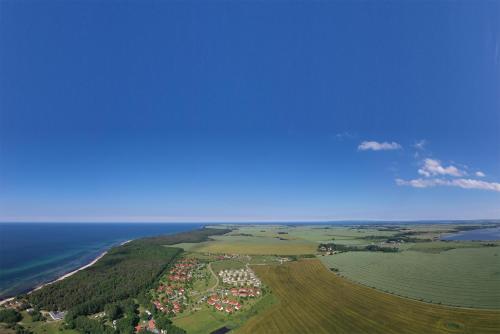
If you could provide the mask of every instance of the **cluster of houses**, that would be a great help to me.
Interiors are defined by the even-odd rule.
[[[262,294],[259,288],[254,288],[248,287],[250,288],[231,288],[230,290],[230,294],[235,297],[245,297],[243,298],[250,297],[258,297]]]
[[[226,312],[226,313],[230,314],[241,309],[242,305],[237,301],[235,300],[231,300],[227,298],[220,298],[217,294],[213,294],[207,301],[208,305],[213,306],[215,310],[222,312]]]
[[[221,270],[218,274],[221,278],[223,283],[234,286],[252,286],[258,288],[261,286],[261,282],[252,270],[248,268],[244,269],[231,269]]]
[[[3,304],[4,307],[7,308],[16,309],[14,310],[20,311],[28,309],[30,306],[30,304],[24,300],[15,298],[13,298],[9,300],[6,300]]]
[[[167,273],[167,285],[162,284],[157,288],[158,298],[152,302],[158,310],[167,314],[171,313],[176,314],[181,313],[183,304],[185,304],[184,300],[187,292],[186,285],[193,280],[194,274],[199,265],[196,259],[187,258],[181,260],[174,264],[173,268]]]
[[[219,260],[224,260],[237,259],[241,257],[241,255],[239,254],[227,254],[219,255],[221,254],[217,255],[216,254],[216,259]],[[210,255],[210,253],[207,254]]]
[[[328,255],[333,255],[340,252],[333,250],[333,248],[332,247],[320,246],[319,249],[319,251],[327,253],[325,254]]]
[[[158,310],[167,314],[170,313],[177,314],[181,312],[182,311],[182,307],[180,302],[178,301],[172,301],[164,300],[164,302],[163,303],[157,300],[156,300],[152,302]]]
[[[147,321],[147,323],[142,324],[138,324],[135,328],[136,333],[141,332],[139,331],[145,330],[152,333],[161,334],[165,334],[168,332],[165,330],[160,330],[156,328],[156,324],[154,320],[150,319],[152,320]]]
[[[183,259],[175,264],[173,268],[169,271],[168,280],[172,282],[186,282],[192,280],[193,270],[199,265],[195,259]]]

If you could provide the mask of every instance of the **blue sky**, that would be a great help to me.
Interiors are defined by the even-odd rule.
[[[0,221],[203,221],[306,220],[354,219],[445,219],[500,218],[500,3],[490,1],[442,2],[396,1],[269,2],[189,1],[4,1],[0,5]]]

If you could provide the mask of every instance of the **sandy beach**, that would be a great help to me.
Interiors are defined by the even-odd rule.
[[[43,284],[35,288],[26,294],[30,294],[44,287],[45,286],[55,283],[71,276],[78,272],[87,268],[93,265],[99,261],[100,259],[106,255],[108,251],[105,251],[89,263],[77,269],[65,274],[54,280]],[[0,301],[0,305],[2,305],[14,299],[16,297],[11,297]],[[124,245],[132,241],[133,240],[128,240],[121,243],[120,242],[120,246]]]
[[[42,288],[47,285],[49,285],[62,280],[71,276],[78,272],[87,268],[93,265],[99,261],[100,259],[106,255],[108,251],[106,251],[102,253],[92,261],[89,263],[75,270],[63,275],[55,280],[41,285],[37,287],[29,292],[27,293],[29,294]],[[128,240],[121,243],[120,242],[120,246],[124,245],[132,241],[133,240]]]

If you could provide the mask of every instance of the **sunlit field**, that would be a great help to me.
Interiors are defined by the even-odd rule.
[[[500,326],[500,311],[460,309],[419,302],[385,293],[351,282],[330,272],[318,260],[312,259],[275,266],[255,266],[256,272],[271,289],[279,301],[267,311],[258,315],[251,319],[236,332],[240,334],[255,333],[420,333],[497,333]]]

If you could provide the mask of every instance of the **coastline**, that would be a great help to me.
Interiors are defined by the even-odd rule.
[[[75,274],[80,271],[90,267],[96,263],[108,253],[108,250],[106,250],[90,262],[70,272],[64,274],[56,279],[46,283],[44,283],[27,292],[27,294],[30,294],[38,290],[39,290],[48,285],[50,285],[69,277]],[[12,297],[11,297],[1,300],[0,301],[0,305],[2,305],[16,298],[16,296]],[[122,242],[117,246],[121,246],[133,241],[133,239]],[[114,247],[117,247],[113,245],[110,249]]]

